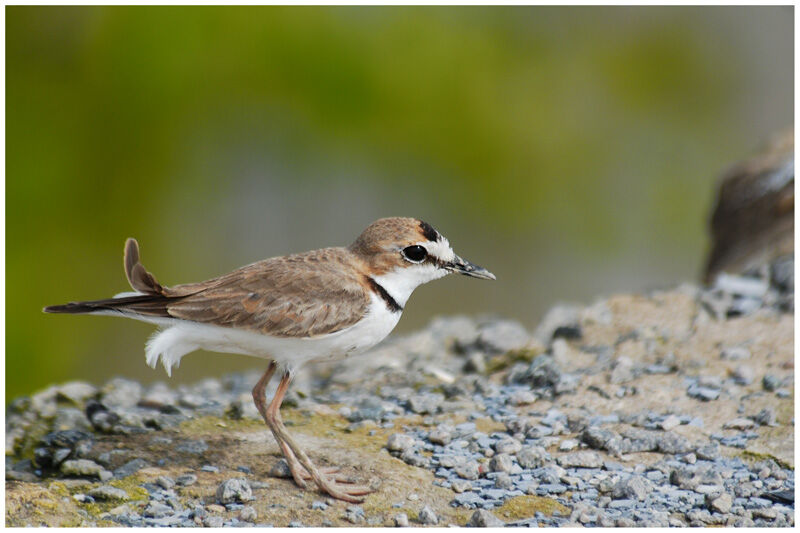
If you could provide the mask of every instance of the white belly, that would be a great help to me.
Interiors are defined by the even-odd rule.
[[[158,332],[148,340],[146,348],[146,361],[154,369],[160,357],[168,376],[173,366],[178,367],[183,356],[192,351],[199,349],[227,353],[244,354],[275,361],[283,368],[292,371],[310,361],[333,360],[363,352],[380,342],[393,330],[400,318],[402,312],[391,312],[381,298],[373,294],[367,314],[361,321],[345,329],[330,334],[306,338],[291,338],[273,337],[248,331],[177,320],[171,320],[164,323],[168,328]]]

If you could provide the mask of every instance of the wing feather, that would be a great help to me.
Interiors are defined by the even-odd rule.
[[[189,286],[177,286],[167,291],[189,295],[167,300],[166,311],[172,317],[204,323],[256,331],[268,335],[286,337],[304,337],[328,334],[353,325],[365,315],[370,301],[363,277],[353,266],[350,254],[342,248],[330,248],[306,253],[269,259],[244,267],[219,278],[202,283],[208,286],[199,291]]]

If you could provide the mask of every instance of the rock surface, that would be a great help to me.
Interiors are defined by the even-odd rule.
[[[290,431],[318,465],[340,465],[340,475],[378,487],[358,506],[295,487],[278,448],[257,412],[244,402],[260,373],[235,374],[172,389],[161,383],[145,385],[118,378],[98,387],[77,382],[54,387],[8,404],[6,411],[6,526],[341,526],[644,526],[793,526],[794,518],[793,307],[786,308],[770,283],[741,297],[760,280],[728,277],[722,285],[705,289],[687,285],[644,295],[617,295],[585,307],[557,307],[533,334],[517,323],[493,319],[440,318],[418,333],[390,338],[367,356],[312,368],[298,376],[282,413]]]

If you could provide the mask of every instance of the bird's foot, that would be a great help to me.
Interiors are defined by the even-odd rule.
[[[321,491],[335,498],[343,500],[351,503],[361,503],[365,499],[357,497],[374,492],[373,488],[355,485],[355,481],[351,478],[342,474],[339,467],[334,466],[328,467],[315,467],[316,471],[316,476],[310,473],[296,459],[287,461],[295,483],[300,487],[305,489],[307,486],[307,481],[314,481]]]

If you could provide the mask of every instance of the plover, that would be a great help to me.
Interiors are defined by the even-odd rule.
[[[140,263],[138,242],[129,238],[125,244],[124,265],[127,278],[135,292],[122,293],[108,299],[45,307],[44,312],[122,316],[153,323],[161,327],[146,343],[146,361],[154,369],[160,358],[168,376],[184,355],[198,349],[255,356],[269,361],[268,367],[252,391],[254,402],[285,456],[295,483],[303,489],[309,479],[330,496],[357,504],[371,489],[350,486],[336,475],[337,469],[318,469],[287,431],[280,415],[280,406],[296,370],[307,362],[338,359],[364,352],[385,338],[396,325],[414,288],[453,272],[483,279],[496,279],[492,273],[455,255],[447,239],[426,222],[412,218],[383,218],[369,225],[350,246],[328,248],[262,260],[208,281],[165,287]],[[276,371],[282,376],[272,401],[267,406],[265,388]]]

